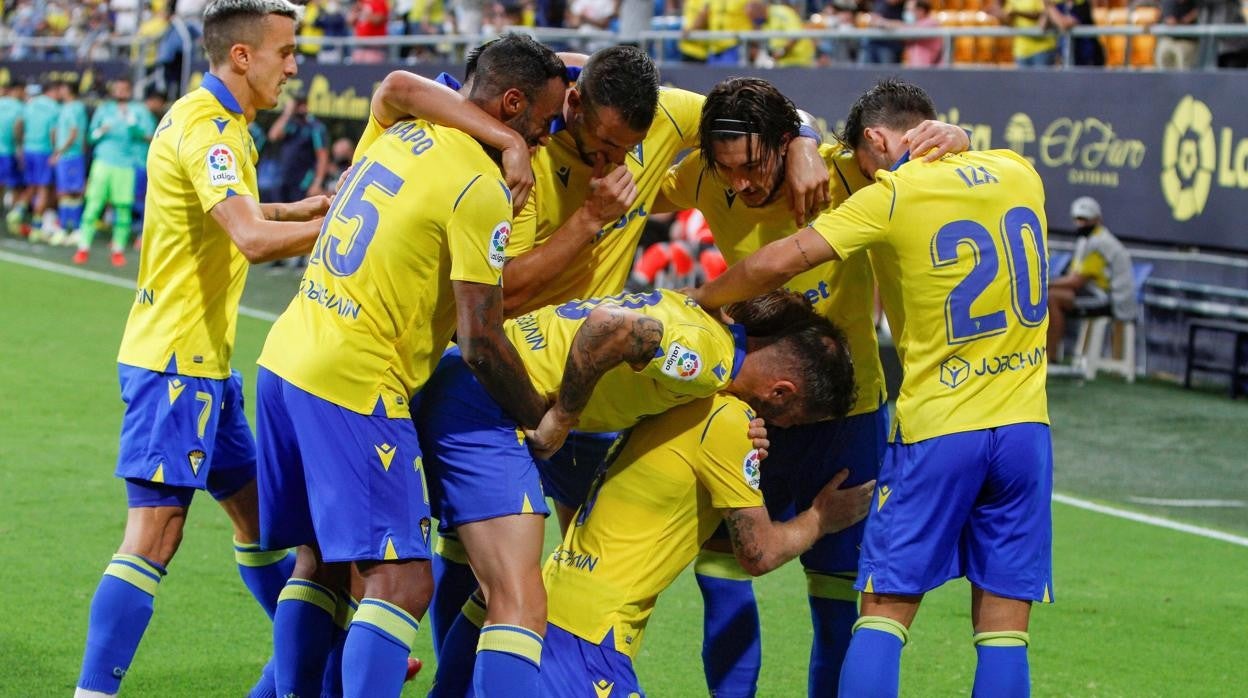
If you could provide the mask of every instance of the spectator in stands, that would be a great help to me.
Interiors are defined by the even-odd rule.
[[[568,3],[564,26],[571,28],[581,28],[593,30],[608,30],[615,17],[617,4],[616,0],[572,0]]]
[[[655,15],[656,4],[655,0],[620,0],[619,4],[617,33],[622,42],[633,43],[637,41],[640,32],[650,30],[652,19]]]
[[[492,12],[493,0],[453,0],[453,16],[457,34],[465,35],[474,35],[481,34],[487,11]],[[562,21],[562,14],[559,19]]]
[[[1017,28],[1033,28],[1048,29],[1048,18],[1045,0],[1004,0],[1004,4],[999,0],[989,0],[984,11],[1000,20],[1005,25]],[[1016,65],[1024,68],[1055,65],[1057,61],[1056,38],[1049,33],[1042,36],[1018,36],[1013,39],[1013,52]]]
[[[168,26],[157,48],[157,64],[161,67],[157,82],[167,99],[176,99],[181,92],[184,64],[188,53],[193,57],[197,55],[202,31],[202,22],[188,23],[179,13],[170,17]]]
[[[751,63],[760,67],[790,67],[795,66],[810,67],[815,64],[816,49],[812,39],[786,39],[780,38],[768,41],[765,47],[757,44],[750,45]],[[746,10],[754,29],[765,31],[799,31],[804,29],[804,21],[792,7],[781,0],[751,0]]]
[[[1199,23],[1207,25],[1220,24],[1243,25],[1245,21],[1240,0],[1202,0],[1200,12]],[[1248,38],[1234,37],[1217,39],[1217,66],[1221,68],[1248,68]]]
[[[98,61],[107,60],[110,56],[108,41],[112,35],[112,21],[106,4],[100,4],[93,7],[87,14],[86,23],[78,44],[78,59],[82,61]]]
[[[17,39],[14,43],[9,56],[12,60],[19,60],[35,58],[39,56],[38,51],[19,40],[38,36],[43,25],[42,13],[36,8],[31,0],[18,0],[17,4],[9,17],[10,29],[12,38]]]
[[[1047,340],[1047,352],[1050,363],[1055,361],[1065,332],[1067,315],[1074,312],[1082,316],[1111,315],[1118,320],[1135,319],[1137,308],[1131,258],[1125,247],[1103,224],[1101,209],[1096,199],[1084,196],[1072,202],[1071,213],[1078,239],[1069,272],[1049,282],[1049,322]]]
[[[1063,0],[1056,2],[1051,0],[1046,3],[1046,12],[1049,22],[1061,32],[1059,43],[1059,55],[1063,54],[1062,47],[1066,41],[1072,40],[1067,34],[1072,29],[1078,26],[1094,26],[1094,22],[1092,0]],[[1078,37],[1073,39],[1072,54],[1073,66],[1103,66],[1105,62],[1105,52],[1099,37]]]
[[[388,33],[390,7],[387,0],[359,0],[351,6],[349,18],[354,28],[354,35],[359,38],[385,37]],[[351,56],[352,63],[379,63],[385,60],[385,50],[378,46],[358,46],[353,48]]]
[[[1195,67],[1199,42],[1196,37],[1178,37],[1162,35],[1157,37],[1155,53],[1156,68],[1174,70],[1186,70]],[[1166,26],[1191,26],[1197,23],[1200,12],[1199,0],[1161,0],[1161,23]]]
[[[682,31],[686,33],[697,30],[738,32],[752,29],[750,20],[745,11],[747,0],[685,0]],[[740,42],[733,38],[707,40],[682,40],[679,45],[684,60],[712,65],[739,65],[742,59]]]
[[[411,36],[422,36],[439,35],[443,33],[443,27],[446,21],[446,8],[444,0],[400,0],[395,7],[403,19],[405,34]],[[403,55],[410,60],[425,58],[430,56],[435,52],[433,46],[412,46],[404,48]]]
[[[905,40],[903,63],[908,67],[928,67],[940,65],[943,52],[943,40],[938,37]],[[897,28],[909,26],[922,28],[939,27],[939,22],[932,16],[930,0],[910,0],[906,3],[903,21],[880,19],[873,19],[872,25]]]
[[[321,31],[325,38],[339,39],[351,36],[350,26],[346,15],[339,0],[316,0],[318,7],[316,20],[312,23],[315,28]],[[344,58],[344,52],[340,45],[322,47],[317,54],[318,59],[324,62],[338,63]]]
[[[863,42],[859,58],[861,63],[884,64],[896,64],[901,62],[905,42],[900,40],[868,39]],[[904,15],[904,0],[873,0],[871,13],[873,26],[880,26],[880,20],[891,22],[903,23]]]

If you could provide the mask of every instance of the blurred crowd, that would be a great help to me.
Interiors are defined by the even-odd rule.
[[[1067,54],[1074,65],[1114,65],[1112,37],[1080,37],[1064,52],[1069,30],[1082,25],[1130,24],[1179,26],[1245,24],[1245,0],[1039,0],[356,0],[308,0],[300,51],[306,60],[380,62],[395,57],[413,62],[447,53],[451,47],[435,42],[406,46],[395,56],[377,42],[353,42],[351,38],[491,34],[516,26],[561,28],[615,34],[614,40],[631,41],[643,30],[782,31],[852,27],[886,29],[949,26],[1005,26],[1044,29],[1045,35],[1002,40],[998,55],[957,55],[956,62],[1013,63],[1021,67],[1056,65]],[[199,37],[199,17],[206,0],[0,0],[0,50],[10,59],[46,58],[100,60],[116,55],[109,46],[118,44],[151,69],[179,67],[183,49]],[[685,39],[666,41],[659,49],[664,59],[719,64],[769,66],[801,66],[853,62],[925,66],[956,58],[943,55],[947,44],[939,38],[892,39],[884,37],[857,41],[773,40],[749,47],[732,38],[707,41]],[[1196,66],[1198,41],[1190,37],[1148,37],[1146,60],[1127,55],[1117,64],[1185,68]],[[1216,53],[1220,67],[1243,67],[1248,61],[1248,37],[1218,39]],[[13,40],[25,37],[63,39],[54,46]]]

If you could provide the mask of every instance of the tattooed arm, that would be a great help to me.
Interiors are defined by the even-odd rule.
[[[798,274],[838,257],[828,242],[811,227],[805,227],[794,234],[768,244],[731,267],[717,278],[694,290],[691,295],[710,313],[729,303],[746,300],[778,288]]]
[[[848,475],[848,470],[841,470],[817,495],[810,508],[787,522],[773,522],[765,507],[756,507],[724,510],[724,518],[736,558],[744,570],[753,576],[759,576],[773,570],[806,551],[824,535],[842,530],[865,518],[875,484],[875,480],[844,489],[837,489]]]
[[[453,280],[452,284],[457,306],[457,329],[458,343],[464,360],[491,397],[523,427],[532,428],[538,425],[546,409],[545,402],[534,388],[517,352],[503,331],[503,313],[502,290],[499,286]]]
[[[546,458],[561,446],[569,431],[574,428],[598,381],[607,371],[625,362],[639,372],[655,357],[663,335],[663,326],[658,320],[617,306],[599,306],[592,310],[573,338],[558,399],[543,418],[539,429],[529,435],[534,453],[540,458]]]

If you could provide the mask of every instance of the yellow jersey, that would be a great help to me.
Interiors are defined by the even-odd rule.
[[[843,260],[870,248],[903,368],[903,381],[896,411],[893,437],[912,443],[937,436],[1025,422],[1048,423],[1045,348],[1047,323],[1047,239],[1043,184],[1032,165],[1010,150],[991,150],[948,155],[933,163],[903,160],[890,171],[877,171],[875,184],[861,190],[834,211],[818,218],[812,225]]]
[[[118,356],[120,363],[154,371],[217,379],[229,377],[238,310],[249,265],[245,257],[209,212],[229,196],[248,196],[257,199],[256,164],[258,157],[242,108],[223,82],[210,73],[204,76],[201,86],[176,101],[156,129],[147,159],[148,178],[142,248],[135,295]]]
[[[773,39],[768,42],[769,49],[774,52],[782,50],[791,43],[788,53],[776,60],[776,67],[814,67],[816,58],[816,51],[814,41],[810,39],[799,39],[795,41],[787,39]],[[783,4],[772,4],[768,6],[767,19],[763,26],[758,29],[765,31],[801,31],[806,28],[802,19],[793,7]]]
[[[642,423],[621,441],[607,471],[598,478],[559,547],[548,558],[543,571],[550,622],[590,642],[601,643],[611,634],[617,651],[635,658],[658,595],[695,559],[700,548],[722,522],[722,510],[764,506],[759,488],[759,458],[748,435],[748,423],[754,414],[738,399],[723,394],[686,404]]]
[[[754,29],[745,9],[749,0],[686,0],[682,14],[684,27],[690,27],[704,9],[707,13],[707,24],[704,31],[750,31]],[[680,40],[679,51],[690,58],[704,60],[737,46],[739,42],[733,38],[708,40]]]
[[[697,147],[703,96],[682,90],[665,88],[660,91],[657,114],[643,142],[625,158],[636,183],[638,196],[632,209],[598,233],[590,248],[565,269],[559,270],[526,305],[516,311],[516,315],[576,298],[588,298],[618,293],[624,289],[646,218],[660,189],[667,169],[681,151]],[[546,147],[539,149],[532,161],[537,183],[524,209],[517,217],[508,255],[516,257],[546,242],[588,198],[592,167],[583,163],[571,135],[564,129],[553,136]]]
[[[802,273],[786,284],[786,288],[803,295],[813,304],[816,312],[832,321],[846,332],[853,361],[858,398],[849,415],[857,415],[877,410],[886,398],[886,388],[874,325],[874,279],[868,255],[859,255],[841,262],[831,262]],[[663,188],[664,197],[680,208],[697,208],[704,216],[714,236],[716,245],[730,265],[735,264],[761,247],[796,232],[787,197],[782,193],[771,203],[755,209],[736,202],[736,192],[713,170],[705,170],[701,151],[695,151],[668,172]],[[822,144],[818,150],[828,167],[831,206],[838,206],[858,190],[870,184],[856,165],[852,154],[833,144]]]
[[[661,347],[647,367],[637,372],[624,363],[609,370],[598,381],[576,429],[585,432],[607,432],[628,429],[647,416],[661,414],[673,406],[711,395],[727,386],[740,370],[745,353],[744,328],[721,324],[689,298],[672,290],[663,290],[572,301],[556,306],[549,306],[505,322],[505,331],[521,358],[536,390],[552,402],[558,395],[574,337],[593,307],[609,304],[625,307],[663,323]]]
[[[349,179],[334,198],[295,299],[273,325],[258,363],[303,390],[355,412],[394,418],[408,416],[410,399],[430,375],[455,330],[456,308],[451,281],[499,285],[511,220],[510,195],[497,165],[474,139],[459,131],[418,120],[405,120],[385,129],[356,162]]]
[[[1013,39],[1013,54],[1015,59],[1027,58],[1048,51],[1057,50],[1057,40],[1055,34],[1047,33],[1039,37],[1018,36]],[[1044,14],[1046,7],[1045,0],[1007,0],[1002,9],[1006,12],[1020,12]],[[1041,19],[1032,19],[1016,16],[1011,25],[1016,28],[1034,28],[1040,25]]]

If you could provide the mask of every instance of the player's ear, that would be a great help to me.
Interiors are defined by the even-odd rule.
[[[241,43],[234,43],[229,50],[229,55],[232,66],[237,70],[244,73],[249,66],[250,60],[250,48],[247,44]]]
[[[509,88],[503,94],[501,98],[501,110],[504,121],[509,120],[525,110],[527,106],[527,98],[523,92],[516,88]]]
[[[578,114],[583,108],[583,103],[577,86],[573,85],[568,89],[567,96],[567,103],[571,113],[574,115]]]

